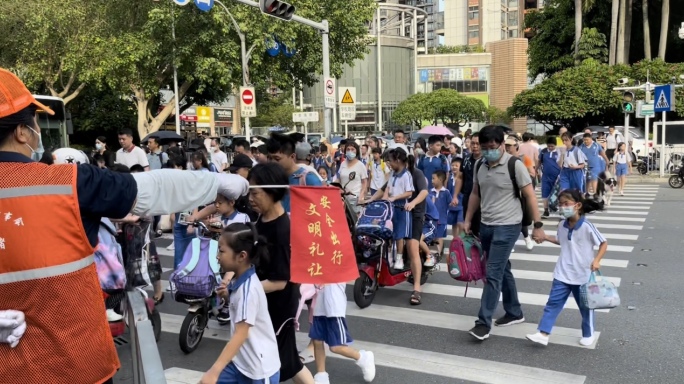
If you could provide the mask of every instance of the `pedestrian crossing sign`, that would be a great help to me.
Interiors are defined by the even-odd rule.
[[[655,99],[654,112],[669,112],[675,110],[675,89],[673,85],[670,84],[668,85],[659,86],[655,88]]]

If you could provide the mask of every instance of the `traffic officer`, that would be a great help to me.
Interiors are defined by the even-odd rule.
[[[120,365],[106,318],[104,304],[93,257],[101,217],[121,218],[131,212],[142,217],[182,211],[212,202],[218,192],[238,197],[247,193],[248,187],[246,180],[236,175],[169,170],[132,174],[115,173],[86,164],[48,165],[36,162],[43,154],[41,131],[36,119],[36,112],[53,113],[50,109],[36,100],[17,77],[7,70],[0,69],[0,211],[0,379],[7,383],[47,383],[88,384],[110,382]]]

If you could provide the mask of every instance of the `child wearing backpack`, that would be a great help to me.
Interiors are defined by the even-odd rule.
[[[439,170],[433,173],[432,178],[432,183],[433,187],[429,196],[434,204],[439,214],[439,217],[436,223],[435,235],[434,236],[438,241],[438,254],[442,256],[443,250],[443,242],[446,237],[448,219],[449,209],[449,205],[452,200],[452,194],[444,185],[446,181],[446,172]],[[434,266],[428,264],[426,260],[425,266]]]
[[[348,331],[345,317],[346,313],[347,301],[345,290],[346,283],[338,283],[336,284],[327,284],[321,287],[316,295],[313,311],[313,322],[309,332],[309,336],[314,342],[314,353],[317,372],[314,377],[315,384],[329,384],[330,380],[325,365],[325,343],[329,346],[331,352],[354,360],[361,369],[365,382],[372,382],[375,376],[374,354],[369,351],[357,350],[349,346],[353,341]]]
[[[276,337],[268,310],[268,306],[264,289],[255,271],[255,266],[262,262],[268,257],[267,239],[259,235],[253,223],[246,224],[234,223],[225,228],[219,240],[218,260],[222,269],[234,273],[234,277],[226,287],[223,283],[217,290],[218,294],[229,301],[231,316],[230,324],[232,337],[210,369],[203,376],[200,383],[244,383],[242,382],[277,384],[280,378],[280,362]]]
[[[566,219],[559,223],[556,236],[545,235],[545,240],[560,246],[560,254],[554,272],[554,277],[548,301],[539,324],[537,333],[525,335],[527,339],[542,345],[547,346],[552,329],[570,294],[572,294],[580,309],[580,313],[582,317],[582,337],[579,341],[579,345],[590,346],[594,341],[594,310],[584,309],[580,306],[580,287],[589,281],[592,271],[599,271],[600,263],[607,249],[608,245],[606,240],[593,224],[586,220],[586,214],[600,209],[599,203],[592,199],[583,199],[581,190],[573,189],[562,191],[559,196],[559,208],[561,216]],[[593,246],[599,246],[598,253],[594,254]]]

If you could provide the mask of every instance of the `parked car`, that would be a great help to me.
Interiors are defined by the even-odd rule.
[[[637,157],[637,153],[641,156],[645,156],[646,150],[645,151],[646,146],[645,137],[643,131],[639,128],[633,127],[629,127],[629,141],[631,144],[631,150],[632,158],[636,161]],[[591,126],[587,128],[592,129],[592,136],[595,140],[598,136],[598,132],[603,132],[608,133],[608,126]],[[577,143],[581,142],[585,131],[581,131],[573,136],[573,142]],[[621,136],[624,132],[624,131],[622,126],[614,126]],[[653,152],[652,145],[649,152]]]

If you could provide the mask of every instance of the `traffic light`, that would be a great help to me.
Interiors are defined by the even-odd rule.
[[[261,12],[273,17],[288,21],[291,20],[295,12],[295,6],[285,2],[277,0],[260,0],[260,4],[259,2]]]
[[[623,93],[623,101],[622,106],[624,114],[625,113],[634,113],[635,108],[634,107],[634,93],[627,91]]]

